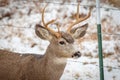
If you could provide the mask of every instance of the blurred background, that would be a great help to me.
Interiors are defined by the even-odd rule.
[[[56,22],[49,26],[56,30],[56,26],[60,26],[61,30],[66,30],[67,26],[72,22],[75,20],[75,16],[77,11],[77,3],[80,2],[80,17],[85,17],[88,13],[91,6],[93,7],[91,17],[83,22],[75,26],[79,26],[88,23],[89,25],[87,32],[87,34],[82,38],[77,41],[79,43],[79,47],[83,56],[80,60],[79,58],[78,61],[70,60],[71,62],[68,61],[68,64],[65,70],[65,73],[61,79],[62,80],[99,80],[99,76],[98,55],[98,50],[97,35],[96,14],[96,5],[95,7],[96,1],[94,0],[0,0],[0,49],[4,49],[16,52],[25,53],[29,53],[44,54],[44,53],[46,49],[50,42],[42,40],[36,36],[34,29],[36,24],[42,24],[41,18],[41,14],[42,10],[47,3],[48,3],[48,5],[45,12],[45,20],[46,22],[52,20],[50,19],[54,19],[58,18]],[[102,26],[103,52],[104,59],[105,75],[105,80],[120,80],[120,75],[119,77],[120,71],[120,0],[101,0],[101,22]],[[34,5],[35,2],[38,6]],[[71,75],[73,77],[68,77]],[[93,75],[93,71],[95,72]]]

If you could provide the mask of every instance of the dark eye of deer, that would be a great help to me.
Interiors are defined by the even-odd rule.
[[[58,42],[62,45],[65,45],[65,42],[63,41]]]

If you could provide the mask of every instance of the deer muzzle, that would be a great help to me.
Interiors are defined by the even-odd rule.
[[[77,58],[81,57],[81,55],[80,51],[75,52],[72,56],[72,58]]]

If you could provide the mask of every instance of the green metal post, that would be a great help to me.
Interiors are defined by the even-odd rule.
[[[101,30],[101,24],[97,24],[97,28],[98,40],[98,46],[99,50],[98,48],[99,54],[99,62],[100,74],[100,80],[104,80],[104,72],[103,61],[102,48],[102,43]]]
[[[99,50],[98,48],[99,54],[99,62],[100,76],[100,80],[104,80],[104,72],[103,61],[102,48],[102,37],[101,33],[102,35],[101,30],[101,26],[100,13],[100,1],[98,0],[96,0],[96,4],[97,12],[97,27],[98,41],[98,46]]]

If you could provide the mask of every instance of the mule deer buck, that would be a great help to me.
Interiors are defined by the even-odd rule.
[[[50,43],[45,53],[45,55],[40,56],[42,55],[28,54],[22,54],[8,51],[4,50],[0,50],[0,80],[59,80],[63,72],[67,62],[67,58],[73,58],[80,57],[81,55],[80,51],[75,49],[75,39],[79,39],[79,38],[84,36],[86,32],[88,25],[89,24],[86,24],[82,26],[76,28],[75,26],[74,28],[72,27],[79,23],[89,18],[91,13],[91,9],[88,14],[88,15],[83,18],[79,18],[79,6],[78,4],[77,10],[77,14],[76,21],[70,24],[66,32],[60,31],[58,28],[58,32],[56,31],[47,26],[50,24],[54,22],[56,20],[52,20],[46,23],[45,22],[44,18],[44,14],[46,6],[44,8],[42,14],[42,18],[43,26],[42,26],[38,24],[35,27],[35,32],[37,36],[44,40],[48,40]]]

